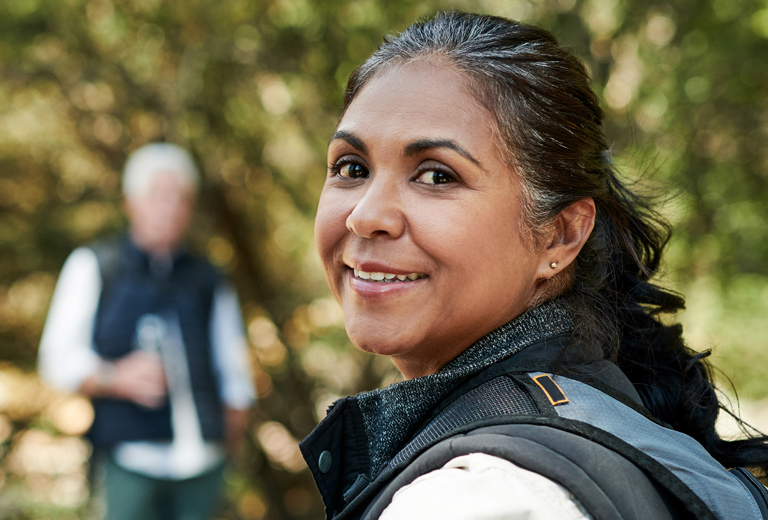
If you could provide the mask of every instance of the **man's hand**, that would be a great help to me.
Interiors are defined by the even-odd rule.
[[[161,358],[157,353],[141,351],[134,351],[115,362],[111,366],[105,363],[105,368],[109,373],[100,372],[91,376],[82,383],[80,391],[90,397],[109,397],[128,400],[149,408],[159,408],[165,403],[167,395],[167,384]]]
[[[130,400],[149,408],[159,408],[165,403],[167,392],[167,384],[161,358],[157,353],[141,351],[135,351],[115,362],[115,374],[111,392],[113,397]]]

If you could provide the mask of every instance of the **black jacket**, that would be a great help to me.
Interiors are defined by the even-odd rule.
[[[387,428],[370,417],[369,393],[336,401],[321,424],[300,445],[325,502],[327,519],[375,519],[385,510],[397,490],[460,455],[477,452],[498,456],[557,482],[571,491],[595,519],[751,519],[768,518],[763,487],[745,471],[735,475],[718,464],[696,441],[659,423],[642,405],[632,385],[616,366],[602,359],[599,351],[582,347],[566,349],[571,341],[570,333],[556,327],[548,333],[526,328],[524,345],[505,358],[468,373],[446,392],[438,380],[425,388],[445,393],[436,404],[418,416],[404,439],[396,442],[383,465],[378,461],[381,450],[371,438],[379,434],[370,425]],[[488,336],[499,346],[485,351],[494,353],[515,344],[515,330],[501,328]],[[385,434],[377,443],[387,443]],[[472,358],[472,352],[459,357]]]

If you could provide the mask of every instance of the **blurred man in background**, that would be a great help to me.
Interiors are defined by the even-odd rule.
[[[236,450],[246,422],[246,410],[255,400],[238,300],[232,288],[208,262],[187,252],[183,242],[191,221],[200,174],[188,152],[172,144],[155,143],[135,151],[126,164],[123,180],[124,208],[130,223],[129,234],[75,250],[66,261],[57,284],[40,345],[39,369],[42,379],[56,389],[80,392],[92,399],[95,415],[88,437],[94,445],[98,473],[103,474],[108,520],[207,519],[213,514],[219,497],[226,452]]]

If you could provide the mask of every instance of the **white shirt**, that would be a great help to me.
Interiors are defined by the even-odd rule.
[[[91,249],[82,247],[75,250],[65,262],[55,289],[43,332],[39,351],[38,366],[40,376],[50,386],[62,391],[75,392],[87,378],[100,368],[101,359],[94,349],[92,341],[96,314],[102,286],[97,257]],[[219,394],[225,407],[244,410],[256,400],[238,299],[235,292],[228,284],[222,283],[215,291],[211,314],[211,341],[212,363],[219,385]],[[198,475],[219,464],[224,459],[224,450],[220,442],[203,441],[197,428],[196,438],[185,442],[185,455],[182,459],[173,453],[179,453],[171,441],[143,441],[122,443],[116,446],[114,454],[117,462],[126,468],[155,478],[182,479]],[[197,420],[195,410],[192,420]]]
[[[396,492],[390,504],[381,515],[380,520],[422,520],[426,518],[437,518],[444,520],[591,520],[591,516],[582,509],[573,495],[565,488],[541,475],[526,470],[506,460],[483,453],[475,453],[454,458],[439,469],[423,475]]]

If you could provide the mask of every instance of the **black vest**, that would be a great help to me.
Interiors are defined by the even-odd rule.
[[[571,492],[596,520],[660,519],[768,519],[765,488],[743,469],[731,474],[710,457],[696,441],[659,423],[642,405],[632,385],[615,365],[606,361],[581,359],[567,371],[567,377],[553,375],[554,368],[568,364],[560,354],[570,335],[565,334],[539,341],[467,378],[421,418],[420,424],[381,469],[371,465],[365,422],[356,396],[338,400],[318,427],[301,444],[302,451],[324,499],[328,520],[376,520],[389,504],[397,490],[460,455],[480,452],[498,456],[559,483]],[[568,403],[570,412],[562,413]]]
[[[135,247],[127,237],[91,245],[97,256],[102,280],[102,290],[95,322],[93,344],[98,354],[107,360],[117,360],[135,349],[137,321],[146,314],[175,314],[178,318],[184,344],[193,395],[204,439],[223,439],[223,408],[219,396],[217,380],[212,365],[210,338],[210,319],[215,289],[220,280],[220,275],[209,263],[185,252],[174,258],[171,268],[161,273],[153,271],[147,254]],[[100,398],[93,400],[95,418],[87,437],[97,446],[107,446],[124,441],[172,439],[170,405],[157,409],[150,409],[125,400]]]

